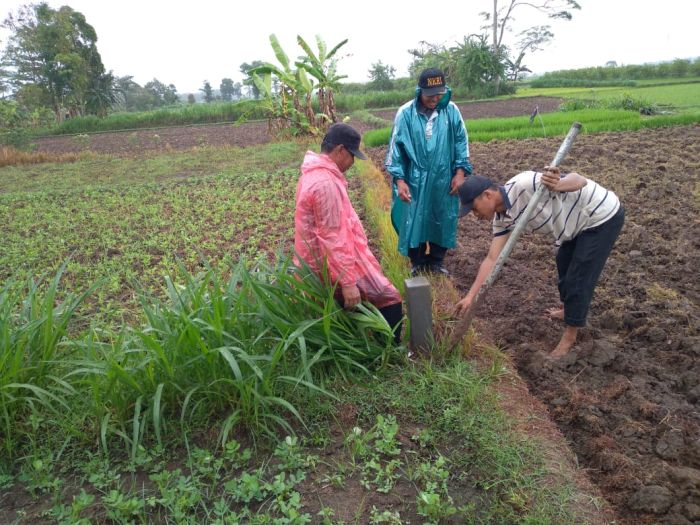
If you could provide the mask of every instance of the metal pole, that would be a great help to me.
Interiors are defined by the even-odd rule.
[[[526,208],[518,220],[498,258],[493,268],[479,290],[472,304],[453,333],[450,347],[459,342],[468,330],[476,310],[487,290],[495,280],[522,232],[545,193],[546,187],[540,182]],[[558,166],[569,151],[574,140],[582,127],[580,123],[574,122],[556,154],[550,166]]]

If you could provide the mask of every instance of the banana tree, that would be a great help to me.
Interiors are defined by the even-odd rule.
[[[249,71],[253,81],[262,94],[271,116],[269,122],[270,131],[274,132],[291,127],[294,132],[302,132],[313,133],[317,132],[316,118],[311,103],[311,99],[314,87],[313,82],[309,79],[304,70],[298,69],[292,69],[289,58],[282,48],[276,36],[273,33],[270,37],[270,42],[280,66],[265,62]],[[279,88],[275,90],[272,83],[273,75],[279,82]]]
[[[337,75],[337,60],[336,55],[339,49],[347,43],[348,39],[343,40],[328,51],[325,43],[321,37],[317,34],[316,39],[318,50],[317,55],[301,36],[297,36],[297,42],[306,54],[294,63],[299,69],[304,70],[317,81],[316,87],[320,113],[331,123],[337,121],[335,105],[333,98],[333,90],[337,88],[341,79],[347,78],[347,75]]]

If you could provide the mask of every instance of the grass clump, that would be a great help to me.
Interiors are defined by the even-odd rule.
[[[363,209],[366,217],[373,230],[372,238],[376,239],[378,252],[377,256],[381,261],[382,267],[386,276],[403,294],[405,286],[403,281],[409,277],[409,269],[407,259],[397,251],[398,238],[391,221],[390,213],[391,201],[391,191],[385,181],[382,173],[370,162],[358,163],[359,174],[363,187]]]
[[[0,438],[10,457],[21,452],[16,446],[27,431],[27,418],[33,408],[43,414],[55,412],[55,403],[67,410],[65,425],[90,442],[97,438],[106,452],[115,437],[134,459],[143,445],[162,443],[165,433],[187,436],[188,429],[220,423],[219,442],[225,444],[231,431],[243,428],[255,435],[276,436],[280,431],[293,432],[291,420],[303,425],[298,409],[290,400],[298,389],[329,396],[323,385],[331,378],[353,379],[385,366],[399,352],[393,345],[393,333],[380,313],[369,304],[349,313],[338,306],[332,290],[307,268],[298,268],[283,258],[274,267],[262,262],[251,266],[243,260],[232,266],[227,280],[211,268],[195,276],[181,268],[180,282],[167,278],[168,297],[162,300],[143,292],[140,297],[146,324],[113,333],[94,327],[82,338],[69,338],[71,316],[82,297],[64,301],[59,309],[53,306],[60,274],[52,281],[44,296],[32,287],[27,298],[18,299],[6,289],[0,297],[2,337],[0,379],[2,427]],[[81,414],[79,423],[71,414]]]
[[[16,454],[23,437],[32,427],[30,419],[42,411],[52,416],[58,415],[58,410],[68,408],[68,398],[76,392],[71,384],[65,381],[55,365],[65,358],[65,349],[61,347],[66,341],[70,324],[78,307],[91,290],[79,295],[68,295],[59,302],[57,298],[60,279],[65,268],[64,264],[48,284],[31,278],[23,288],[11,280],[6,281],[0,291],[0,442],[7,458]]]
[[[95,157],[91,152],[72,153],[67,153],[58,155],[44,152],[36,152],[24,151],[11,146],[9,147],[0,147],[0,168],[8,166],[24,165],[29,164],[40,164],[52,162],[61,163],[68,163]]]
[[[586,109],[606,109],[615,110],[636,111],[643,115],[657,115],[660,111],[658,105],[641,98],[635,98],[628,93],[624,93],[618,97],[599,99],[588,99],[574,98],[565,100],[560,106],[559,110],[565,112]]]

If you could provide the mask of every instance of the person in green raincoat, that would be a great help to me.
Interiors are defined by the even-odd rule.
[[[413,275],[426,271],[448,275],[444,265],[444,258],[448,248],[455,248],[459,204],[458,189],[472,170],[469,158],[468,137],[464,122],[457,106],[450,101],[451,91],[446,84],[444,74],[438,69],[431,68],[423,71],[420,75],[415,98],[399,108],[395,118],[386,160],[386,167],[393,180],[392,222],[399,236],[398,251],[411,259]]]

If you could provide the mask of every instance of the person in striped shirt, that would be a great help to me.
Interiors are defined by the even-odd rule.
[[[555,358],[565,355],[575,343],[579,328],[584,326],[595,286],[624,222],[624,209],[616,195],[597,183],[577,173],[561,174],[558,167],[546,167],[543,172],[525,171],[512,178],[503,186],[499,186],[486,177],[479,175],[470,176],[459,188],[460,204],[459,217],[472,212],[477,218],[492,221],[494,236],[488,253],[480,266],[476,277],[468,293],[455,307],[456,313],[462,313],[469,309],[480,288],[492,270],[515,225],[522,215],[540,183],[547,189],[525,227],[529,231],[551,234],[559,247],[556,257],[559,293],[562,306],[547,311],[550,316],[564,321],[565,329],[558,344],[550,355]]]

